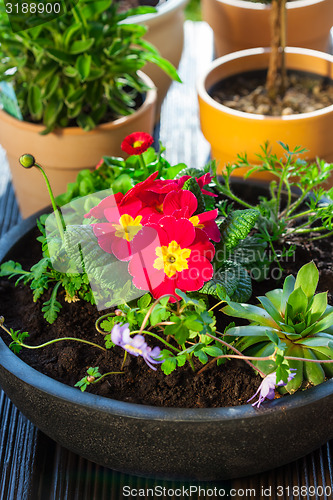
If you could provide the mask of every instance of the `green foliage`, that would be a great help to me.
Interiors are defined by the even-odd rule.
[[[204,197],[201,190],[199,185],[195,177],[191,177],[187,180],[186,180],[183,186],[183,189],[192,192],[195,196],[197,200],[198,204],[197,209],[194,215],[198,213],[202,213],[206,210],[205,204]]]
[[[264,255],[266,244],[248,236],[249,233],[254,226],[259,215],[259,211],[252,209],[247,210],[237,210],[232,212],[224,219],[220,225],[221,237],[221,242],[215,245],[214,272],[213,278],[200,289],[200,292],[217,297],[222,293],[231,299],[237,301],[245,301],[249,299],[252,293],[252,288],[251,279],[247,271],[254,266],[263,265],[265,262]]]
[[[318,239],[333,235],[332,221],[333,217],[333,189],[326,190],[321,187],[329,177],[333,169],[333,165],[319,159],[314,163],[310,164],[304,160],[300,159],[298,155],[305,152],[304,148],[298,147],[291,151],[287,144],[280,143],[284,151],[284,157],[280,158],[272,153],[267,142],[262,148],[262,152],[257,155],[259,161],[257,165],[251,165],[248,161],[246,154],[238,155],[238,159],[233,165],[229,164],[222,174],[223,184],[216,180],[217,189],[229,198],[233,200],[247,208],[255,208],[260,211],[260,216],[257,221],[257,225],[261,239],[267,242],[279,241],[283,243],[290,240],[293,235],[311,235]],[[252,207],[245,201],[236,196],[233,192],[230,183],[230,177],[238,168],[248,168],[245,178],[250,177],[252,173],[269,173],[277,179],[270,183],[270,197],[262,197],[256,207]],[[293,194],[298,189],[297,195]]]
[[[169,348],[162,350],[160,358],[163,362],[160,367],[165,374],[170,374],[177,366],[181,367],[188,361],[193,368],[192,356],[196,357],[202,362],[206,362],[209,356],[215,357],[221,354],[221,347],[208,335],[213,335],[216,330],[216,319],[212,311],[207,311],[205,300],[196,298],[179,290],[175,291],[180,298],[177,304],[169,302],[168,296],[159,299],[152,303],[152,297],[148,293],[130,304],[123,304],[119,306],[117,314],[109,314],[100,318],[98,322],[98,328],[104,335],[106,348],[114,347],[111,337],[111,331],[116,323],[128,323],[130,331],[138,331],[142,326],[143,320],[148,318],[142,333],[147,336],[151,335]],[[191,346],[195,342],[195,349]]]
[[[30,335],[26,332],[21,332],[20,330],[14,331],[11,327],[10,329],[10,334],[12,338],[12,342],[10,343],[9,347],[15,354],[19,354],[22,348],[22,344],[27,337]]]
[[[87,371],[87,375],[75,384],[75,387],[79,387],[82,392],[84,392],[89,385],[96,382],[96,379],[101,377],[101,373],[99,371],[99,367],[90,367]]]
[[[312,261],[302,267],[298,273],[296,279],[290,275],[285,280],[282,289],[277,289],[267,292],[265,296],[258,297],[259,305],[241,304],[230,301],[222,310],[225,314],[249,320],[250,324],[246,326],[233,327],[227,330],[227,335],[238,338],[236,345],[244,354],[263,357],[271,356],[271,360],[255,361],[256,366],[266,373],[270,373],[279,364],[281,377],[285,375],[287,368],[284,364],[288,360],[289,368],[297,368],[297,374],[287,385],[286,390],[292,393],[300,387],[304,379],[316,385],[324,381],[325,375],[332,376],[332,365],[323,363],[315,363],[299,360],[287,359],[291,357],[319,360],[333,359],[333,307],[327,305],[327,292],[315,294],[319,276],[318,270]]]
[[[4,4],[0,4],[0,80],[12,81],[24,119],[28,121],[41,122],[45,125],[44,133],[48,133],[57,127],[78,126],[88,131],[101,123],[133,112],[138,96],[146,91],[147,87],[139,77],[138,72],[148,61],[158,65],[173,78],[179,80],[176,70],[169,62],[160,57],[155,48],[142,39],[147,29],[142,26],[122,22],[133,15],[156,11],[150,7],[140,7],[121,14],[117,14],[117,3],[110,0],[82,0],[72,10],[52,21],[14,34],[10,27]]]
[[[124,194],[136,184],[144,180],[155,171],[159,170],[159,177],[166,179],[173,179],[183,168],[185,164],[180,164],[172,166],[162,155],[165,150],[160,143],[160,149],[158,153],[152,147],[145,151],[142,156],[146,166],[147,172],[142,169],[138,155],[130,156],[126,159],[114,157],[103,157],[103,163],[99,168],[92,171],[85,169],[80,171],[75,182],[68,184],[66,192],[56,198],[57,203],[60,207],[79,197],[82,197],[108,189],[112,189],[114,194],[120,192]],[[85,211],[88,212],[92,207],[85,206]]]

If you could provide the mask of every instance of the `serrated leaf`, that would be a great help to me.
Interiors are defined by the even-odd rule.
[[[204,285],[198,292],[203,293],[217,297],[222,296],[222,300],[224,300],[226,296],[235,301],[244,301],[248,300],[252,293],[252,286],[251,279],[246,270],[238,264],[232,261],[224,261],[223,263],[216,272],[212,280],[204,284]],[[220,286],[220,296],[217,292],[217,285]]]
[[[161,368],[163,372],[165,375],[169,375],[170,373],[176,369],[177,365],[177,361],[175,357],[170,358],[166,359],[165,359],[161,366]]]
[[[220,249],[226,249],[230,251],[236,247],[240,241],[244,239],[248,234],[254,226],[259,216],[259,211],[252,209],[246,210],[236,210],[229,214],[227,218],[224,220],[220,226],[221,238],[221,243],[215,248]]]

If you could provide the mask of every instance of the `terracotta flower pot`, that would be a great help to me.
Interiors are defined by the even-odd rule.
[[[65,447],[92,461],[119,471],[150,477],[213,480],[233,478],[262,472],[290,462],[303,456],[333,438],[333,421],[331,417],[333,406],[333,379],[305,391],[264,403],[258,410],[249,404],[238,407],[204,408],[162,408],[119,401],[87,393],[54,380],[30,367],[11,351],[0,338],[0,385],[21,412],[47,435]],[[19,260],[29,246],[35,225],[35,217],[31,217],[14,228],[2,238],[0,245],[0,262],[14,257]],[[6,310],[0,313],[6,315]]]
[[[249,162],[256,164],[257,160],[256,153],[260,153],[260,146],[269,141],[272,151],[280,157],[282,152],[281,147],[276,141],[287,143],[291,149],[300,145],[309,151],[302,156],[310,160],[318,157],[324,159],[328,162],[333,162],[333,145],[332,138],[333,116],[333,105],[319,110],[307,113],[276,117],[247,113],[231,109],[215,101],[209,94],[209,90],[220,81],[229,76],[249,71],[267,69],[270,49],[257,48],[237,52],[232,54],[226,55],[214,61],[199,80],[197,88],[198,92],[201,127],[205,137],[211,145],[212,157],[218,161],[220,172],[226,163],[235,162],[238,153],[247,152]],[[306,49],[292,48],[286,48],[286,60],[287,68],[313,73],[333,79],[333,56],[323,53]],[[236,174],[243,175],[242,168]]]
[[[188,0],[168,0],[157,6],[157,13],[133,16],[126,20],[127,23],[144,24],[148,29],[144,38],[158,49],[161,56],[168,60],[177,68],[179,64],[183,50],[184,38],[184,10]],[[156,120],[158,122],[162,103],[172,82],[171,78],[157,66],[151,63],[147,63],[144,68],[145,73],[152,79],[156,86],[158,94],[157,98],[156,115]]]
[[[20,166],[18,159],[23,153],[30,153],[34,155],[39,163],[43,165],[49,177],[54,193],[58,195],[65,191],[68,183],[74,181],[79,171],[84,168],[94,168],[103,155],[111,155],[120,156],[122,152],[120,146],[125,136],[136,131],[153,132],[156,100],[157,94],[152,81],[142,73],[142,78],[150,88],[141,107],[132,114],[98,126],[94,130],[87,132],[78,127],[70,127],[58,130],[46,135],[38,134],[46,127],[19,120],[0,110],[0,143],[6,151],[12,175],[14,188],[22,215],[26,217],[49,204],[49,199],[44,180],[36,169],[27,171]]]
[[[209,23],[214,32],[216,56],[219,57],[225,54],[249,48],[270,46],[270,5],[242,0],[202,0],[202,7],[203,19]],[[330,46],[330,30],[333,24],[333,2],[329,0],[300,0],[287,3],[287,44],[291,46],[308,48],[327,52]]]

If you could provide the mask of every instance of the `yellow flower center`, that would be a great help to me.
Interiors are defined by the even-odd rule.
[[[140,140],[136,140],[135,142],[134,140],[133,146],[134,148],[138,148],[141,147],[144,142],[145,141]]]
[[[125,344],[127,345],[124,345],[124,348],[129,350],[130,351],[134,353],[142,354],[143,351],[140,349],[133,346],[129,344]]]
[[[115,235],[117,237],[125,239],[129,242],[133,239],[136,234],[141,230],[142,226],[140,223],[142,219],[142,216],[137,216],[134,220],[132,216],[127,214],[123,214],[119,220],[120,224],[113,224],[116,230]]]
[[[154,262],[153,267],[158,270],[164,269],[164,273],[170,278],[176,274],[176,272],[180,272],[185,269],[188,269],[188,262],[187,260],[191,254],[191,250],[186,248],[182,249],[177,242],[174,240],[169,243],[168,246],[157,247],[155,251],[157,256]]]
[[[199,227],[197,228],[202,229],[204,228],[204,224],[200,224],[199,218],[197,216],[193,216],[189,218],[189,220],[193,225],[195,227]]]

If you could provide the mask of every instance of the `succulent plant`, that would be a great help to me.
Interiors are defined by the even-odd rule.
[[[262,357],[272,356],[271,360],[256,361],[255,365],[267,374],[274,371],[276,365],[274,358],[277,348],[277,340],[279,349],[288,362],[290,368],[297,368],[296,376],[289,381],[285,389],[291,393],[295,392],[305,380],[315,385],[322,383],[326,376],[333,377],[333,364],[313,362],[304,360],[333,360],[333,307],[327,304],[327,292],[315,294],[319,277],[318,269],[314,263],[310,262],[301,268],[296,277],[290,275],[285,280],[282,289],[275,289],[258,298],[260,304],[256,305],[246,304],[241,304],[231,301],[221,310],[228,315],[251,321],[249,325],[233,327],[227,330],[227,335],[237,338],[236,347],[247,355]],[[302,359],[289,359],[289,357]]]

